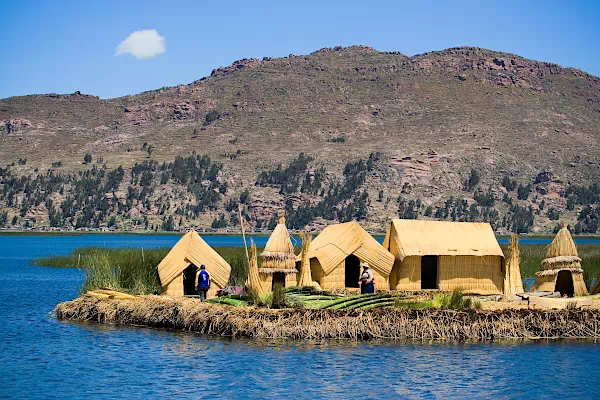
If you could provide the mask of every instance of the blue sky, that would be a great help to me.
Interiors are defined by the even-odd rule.
[[[242,58],[306,54],[323,47],[341,45],[364,44],[383,51],[399,51],[407,55],[467,45],[514,53],[530,58],[578,68],[595,75],[600,76],[600,2],[588,1],[419,1],[284,1],[117,1],[47,1],[5,0],[0,3],[2,30],[0,37],[0,97],[53,92],[70,93],[77,90],[107,98],[190,82],[210,74],[211,70]],[[154,29],[164,38],[166,51],[152,58],[138,59],[129,54],[115,55],[119,44],[135,31]]]

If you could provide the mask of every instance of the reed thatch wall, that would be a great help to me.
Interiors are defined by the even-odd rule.
[[[451,291],[457,288],[461,288],[465,290],[479,290],[486,293],[495,294],[502,292],[503,282],[502,258],[497,256],[438,256],[438,289],[445,291]],[[390,279],[391,289],[407,291],[416,291],[421,290],[421,256],[408,256],[402,261],[396,260]]]
[[[480,290],[492,293],[502,293],[503,281],[502,257],[494,256],[439,256],[438,271],[439,289],[449,291],[457,288],[461,288],[465,290]]]
[[[59,304],[54,311],[58,319],[142,326],[182,330],[233,337],[264,338],[282,338],[312,340],[333,339],[405,339],[421,341],[438,340],[465,341],[489,341],[517,339],[600,338],[600,310],[577,311],[573,310],[549,311],[525,310],[484,311],[468,310],[411,310],[390,308],[369,310],[324,310],[294,309],[272,310],[244,307],[234,307],[208,304],[184,298],[172,299],[149,295],[137,300],[118,300],[102,299],[91,296],[83,296],[75,300]]]
[[[312,280],[318,282],[322,290],[327,290],[342,289],[346,288],[345,283],[346,272],[345,269],[345,261],[343,261],[336,266],[330,273],[325,273],[318,259],[314,258],[310,260]],[[375,269],[371,269],[374,277],[376,290],[390,290],[389,281]],[[355,278],[355,282],[358,282],[362,273],[362,266],[360,272]],[[359,259],[362,265],[364,261]]]
[[[421,256],[408,256],[401,261],[396,259],[390,278],[390,287],[395,290],[412,291],[416,291],[421,290]]]
[[[531,291],[544,291],[555,292],[556,284],[558,273],[555,274],[551,274],[536,276],[536,280],[534,284],[531,289]],[[572,276],[574,288],[574,296],[588,296],[588,291],[585,282],[583,278],[583,274],[579,273],[572,273]]]

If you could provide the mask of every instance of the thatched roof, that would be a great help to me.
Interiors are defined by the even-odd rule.
[[[386,249],[390,249],[398,259],[402,260],[408,256],[441,255],[468,256],[504,256],[493,231],[489,223],[437,221],[410,220],[394,219],[388,228],[383,245]]]
[[[390,273],[394,262],[394,256],[389,252],[356,222],[352,221],[353,222],[331,225],[325,228],[312,242],[309,249],[309,258],[317,258],[325,274],[329,274],[348,256],[352,254],[356,255],[360,259],[369,263],[370,267],[376,270],[386,278]]]
[[[264,250],[261,254],[262,263],[259,273],[271,274],[281,272],[289,274],[298,272],[295,267],[295,261],[296,257],[291,239],[286,227],[284,215],[280,214],[278,223],[268,240]]]
[[[582,273],[581,264],[581,258],[579,258],[576,246],[572,237],[566,225],[563,223],[562,227],[556,235],[550,245],[547,246],[547,257],[541,261],[541,270],[536,273],[537,276],[541,276],[557,274],[560,270],[565,270]]]
[[[285,224],[285,218],[280,214],[278,223],[268,240],[265,246],[264,250],[261,254],[261,258],[273,258],[281,260],[287,259],[291,259],[295,260],[296,257],[294,251],[294,247],[291,241],[291,238]]]
[[[554,258],[562,256],[571,256],[578,257],[577,249],[573,239],[566,225],[563,223],[561,228],[558,232],[554,238],[552,242],[547,248],[547,259]]]
[[[229,264],[214,250],[194,231],[190,231],[181,238],[157,267],[161,285],[163,287],[167,285],[185,269],[191,263],[199,267],[202,263],[205,265],[212,281],[219,287],[225,287],[229,279],[231,268]]]

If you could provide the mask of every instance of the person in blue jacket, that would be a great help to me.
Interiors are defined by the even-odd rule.
[[[206,300],[206,296],[211,284],[210,280],[210,276],[208,272],[204,269],[206,268],[204,264],[200,265],[200,271],[198,277],[198,283],[197,290],[201,301]]]

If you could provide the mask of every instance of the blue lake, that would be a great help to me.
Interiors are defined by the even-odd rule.
[[[61,322],[49,315],[56,303],[76,297],[84,276],[84,271],[28,266],[31,258],[48,255],[65,254],[80,246],[135,247],[166,247],[175,243],[179,237],[166,235],[81,235],[77,236],[0,236],[0,398],[30,399],[195,398],[229,399],[234,398],[364,398],[401,399],[430,398],[593,399],[598,397],[596,385],[600,384],[600,344],[589,342],[562,342],[491,344],[434,344],[354,342],[316,343],[286,342],[258,342],[215,338],[186,333],[137,328]],[[210,245],[242,245],[239,237],[205,236]],[[259,246],[267,240],[263,237],[253,237]]]

